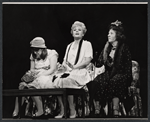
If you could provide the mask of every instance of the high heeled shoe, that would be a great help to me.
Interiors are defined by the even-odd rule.
[[[75,114],[69,116],[69,118],[76,118],[76,112],[75,110]]]
[[[64,117],[64,113],[60,114],[59,114],[53,118],[63,118]]]
[[[12,118],[16,119],[20,117],[19,116],[17,112],[13,112],[12,117]]]

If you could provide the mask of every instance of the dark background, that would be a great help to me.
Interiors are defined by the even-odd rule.
[[[92,43],[93,48],[95,57],[95,51],[99,54],[102,50],[107,40],[108,29],[108,25],[112,22],[118,20],[123,22],[125,29],[127,38],[126,43],[129,45],[133,60],[135,60],[139,63],[140,67],[140,85],[141,93],[143,108],[143,117],[147,117],[147,105],[148,97],[147,99],[148,91],[148,81],[147,76],[148,72],[147,68],[148,54],[148,21],[148,15],[147,11],[148,7],[146,4],[98,4],[81,4],[83,5],[75,4],[39,4],[35,5],[23,4],[3,4],[2,14],[3,36],[3,72],[3,89],[17,89],[20,79],[23,75],[30,67],[30,59],[29,61],[30,53],[30,42],[34,37],[39,36],[43,37],[45,39],[47,47],[51,49],[55,49],[59,54],[59,62],[62,63],[63,59],[67,45],[73,40],[72,36],[70,32],[72,24],[76,21],[81,21],[85,24],[87,28],[87,32],[84,38]],[[10,117],[12,113],[14,105],[14,98],[3,99],[3,117]],[[12,104],[10,104],[10,99],[11,101]]]

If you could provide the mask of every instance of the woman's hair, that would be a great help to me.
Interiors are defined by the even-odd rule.
[[[115,31],[116,33],[116,40],[119,41],[124,41],[125,40],[124,29],[122,25],[122,22],[117,20],[117,21],[111,23],[109,27],[109,30],[111,30],[111,29]]]
[[[84,36],[87,30],[86,27],[84,23],[79,21],[75,21],[72,26],[71,29],[71,35],[73,30],[76,26],[80,26],[83,30],[83,32]]]
[[[32,49],[31,47],[31,53],[34,59],[41,60],[41,59],[44,60],[47,56],[48,55],[47,50],[46,48],[38,48],[33,47]],[[40,49],[42,50],[41,56],[40,54],[40,58],[37,58],[36,54],[34,52],[39,50]]]
[[[124,29],[122,25],[122,22],[117,20],[117,21],[111,23],[109,27],[109,30],[111,30],[111,29],[115,31],[116,33],[116,39],[118,42],[116,49],[116,53],[117,52],[119,47],[124,41],[126,37],[125,37],[124,33]],[[107,40],[107,44],[106,42],[103,52],[103,58],[105,64],[106,62],[111,49],[112,46]],[[116,54],[114,57],[115,59]]]

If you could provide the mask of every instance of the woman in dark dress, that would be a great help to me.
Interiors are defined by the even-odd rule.
[[[131,55],[129,49],[129,48],[124,42],[125,38],[124,33],[124,29],[121,22],[117,20],[117,21],[114,22],[110,24],[110,26],[108,36],[108,40],[105,45],[103,50],[100,55],[97,62],[97,66],[95,67],[99,67],[104,66],[105,68],[105,72],[97,76],[91,83],[93,88],[92,89],[92,96],[93,98],[96,102],[95,113],[99,113],[100,107],[98,106],[99,104],[102,105],[107,102],[111,101],[112,102],[113,114],[115,116],[119,116],[119,101],[123,100],[127,95],[128,86],[132,79],[132,70]]]

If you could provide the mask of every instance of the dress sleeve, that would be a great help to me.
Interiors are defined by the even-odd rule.
[[[97,61],[96,62],[96,67],[102,67],[100,66],[104,65],[103,56],[103,51],[102,51],[99,56]]]
[[[90,42],[88,42],[84,45],[85,47],[85,57],[91,57],[93,60],[93,50],[92,46]]]
[[[58,57],[58,53],[54,50],[51,50],[48,54],[48,58],[51,59],[51,57],[56,56]]]
[[[132,61],[131,54],[129,50],[129,47],[126,45],[125,45],[122,52],[123,59],[122,60],[121,66],[120,66],[122,71],[124,71],[123,75],[121,76],[125,79],[129,79],[127,81],[127,86],[130,86],[131,85],[132,77]]]
[[[66,60],[69,47],[71,44],[69,44],[66,49],[65,56],[64,55],[64,60]]]
[[[125,72],[127,75],[128,76],[130,76],[132,73],[132,61],[131,54],[129,50],[129,47],[127,46],[125,46],[123,52],[124,56],[123,59],[125,66],[124,64]]]

